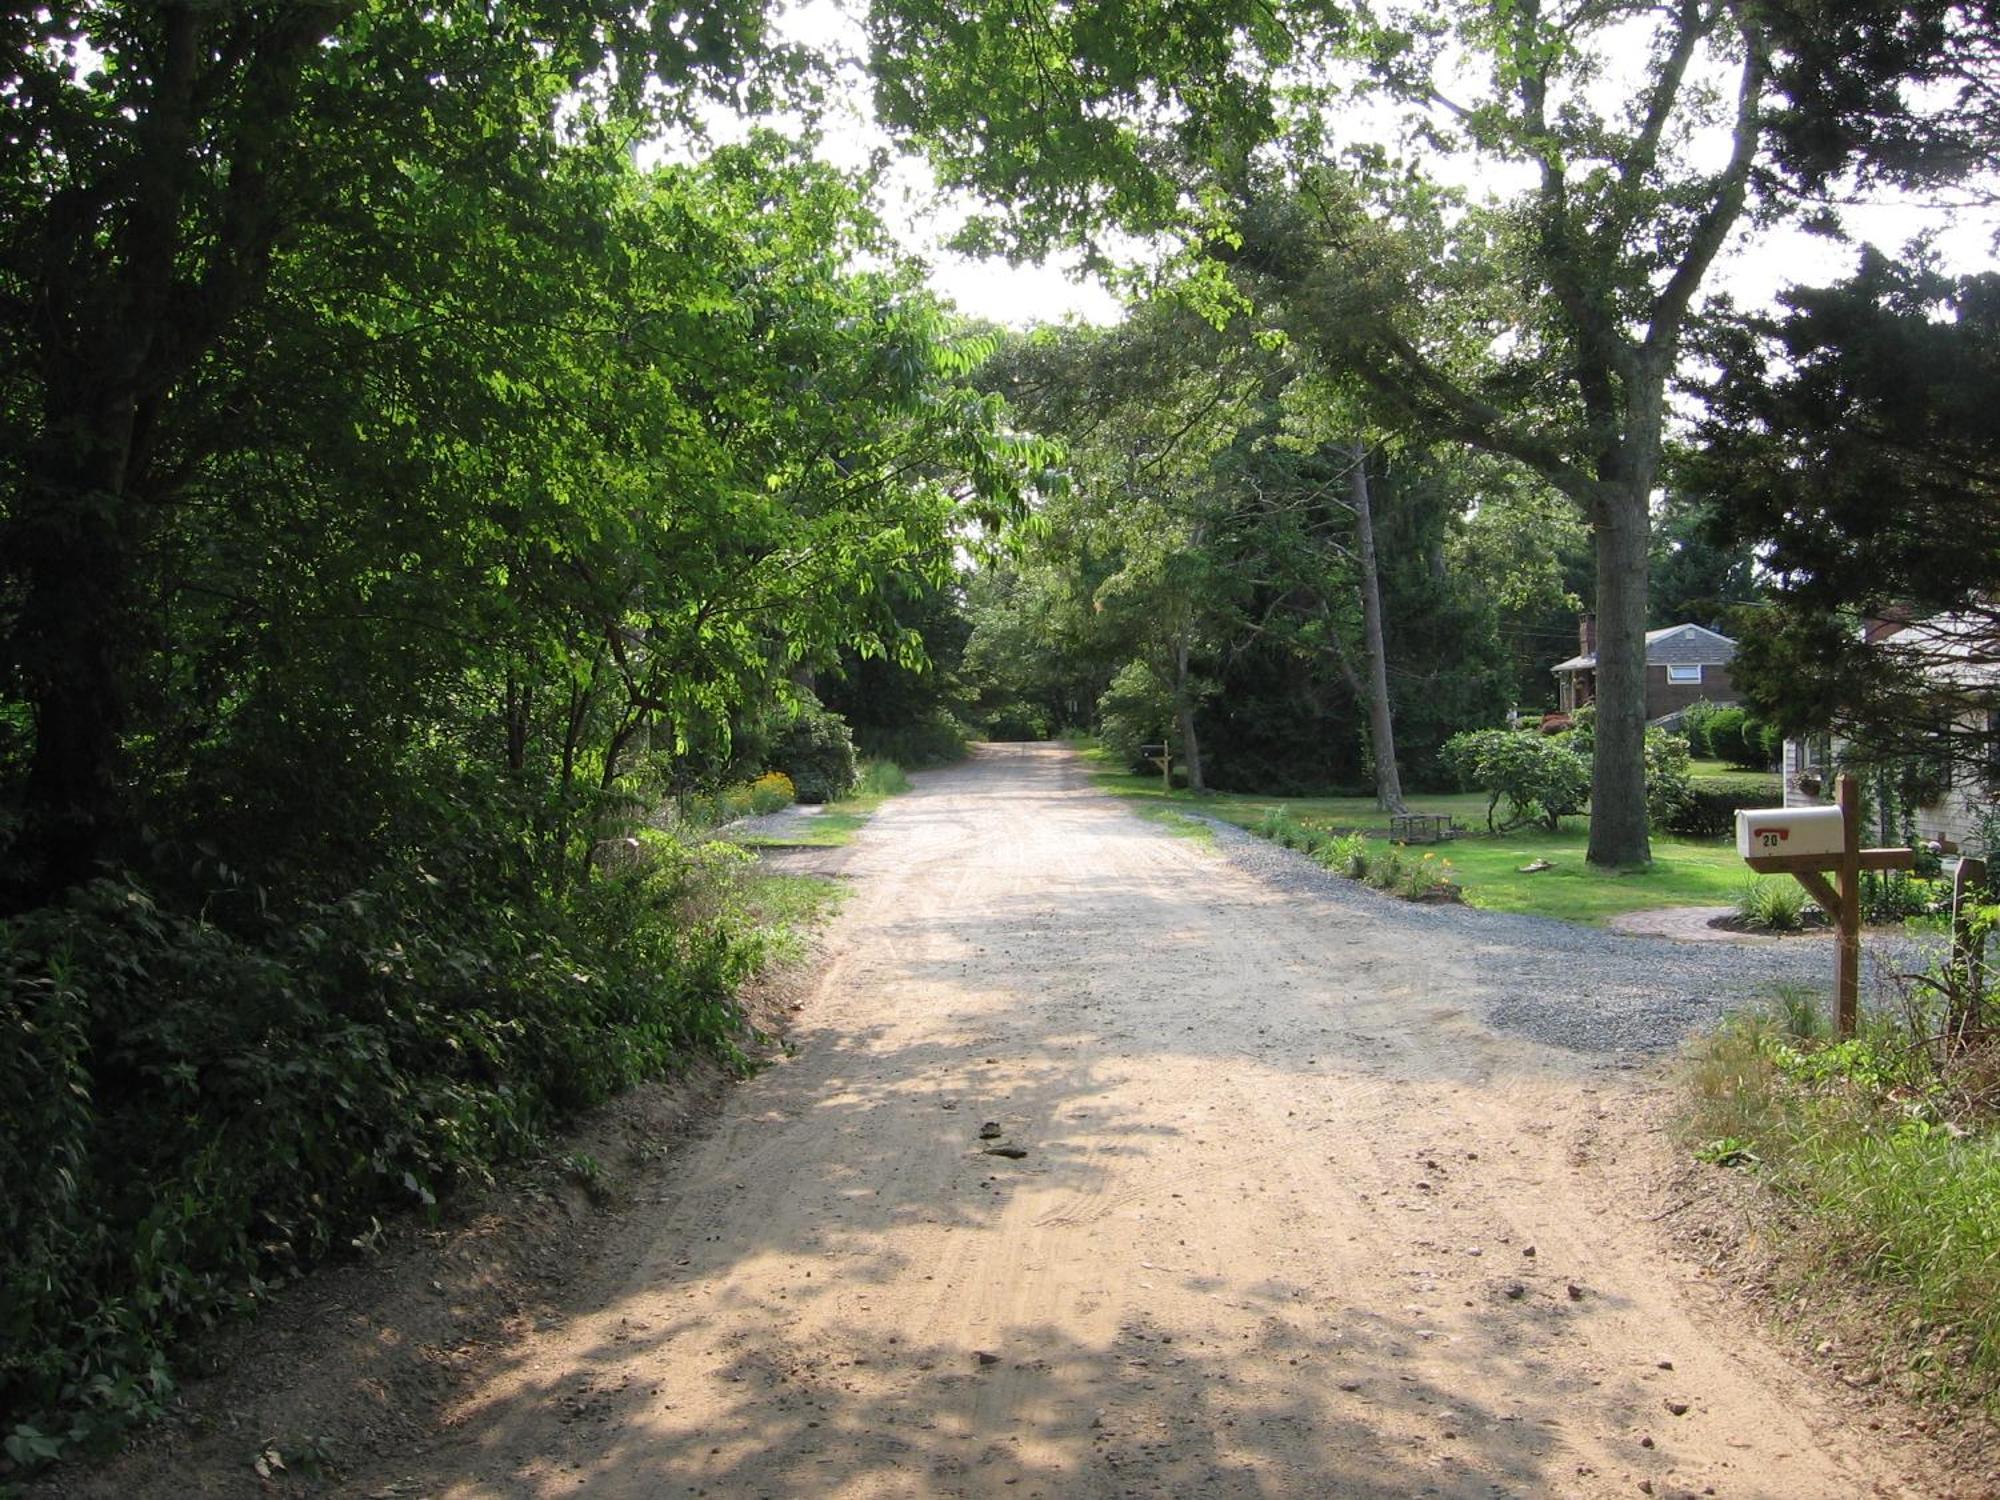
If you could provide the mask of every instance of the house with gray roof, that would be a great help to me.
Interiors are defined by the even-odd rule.
[[[1735,640],[1696,624],[1686,623],[1646,633],[1646,717],[1649,723],[1679,712],[1699,700],[1730,704],[1738,700],[1728,671],[1736,650]],[[1555,665],[1561,711],[1570,713],[1594,700],[1596,688],[1596,636],[1594,615],[1586,614],[1580,619],[1579,654]]]

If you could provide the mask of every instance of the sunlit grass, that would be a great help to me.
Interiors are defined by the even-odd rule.
[[[1082,751],[1097,785],[1113,794],[1143,802],[1183,802],[1205,814],[1249,829],[1273,809],[1284,809],[1299,818],[1339,828],[1387,833],[1390,815],[1377,807],[1372,797],[1287,797],[1259,794],[1212,792],[1197,796],[1181,788],[1168,793],[1159,776],[1130,773],[1105,752],[1093,746]],[[1481,794],[1425,794],[1407,799],[1413,812],[1446,814],[1469,826],[1483,826],[1487,799]]]
[[[842,799],[826,804],[820,812],[788,820],[779,832],[753,832],[742,835],[736,841],[747,847],[789,848],[793,847],[824,848],[848,845],[886,798],[909,790],[912,785],[906,773],[891,761],[872,760],[862,763],[854,791]]]
[[[1189,838],[1207,847],[1214,844],[1214,827],[1202,819],[1188,816],[1166,805],[1141,805],[1134,809],[1143,817],[1162,826],[1175,836]]]
[[[1803,1013],[1794,995],[1764,1014],[1735,1017],[1694,1049],[1686,1066],[1685,1141],[1697,1159],[1750,1169],[1786,1206],[1764,1220],[1782,1246],[1780,1287],[1838,1322],[1854,1280],[1870,1288],[1865,1316],[1848,1315],[1854,1354],[1872,1351],[1884,1377],[1918,1395],[1979,1402],[2000,1411],[2000,1133],[1990,1105],[2000,1058],[1992,1043],[1961,1053],[1940,1068],[1905,1018],[1878,1012],[1854,1040],[1835,1042],[1825,1037],[1824,1006]]]

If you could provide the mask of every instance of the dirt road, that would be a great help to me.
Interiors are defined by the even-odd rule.
[[[1393,948],[1353,914],[1279,894],[1093,792],[1061,747],[996,747],[887,804],[852,852],[856,892],[832,936],[832,961],[800,1018],[796,1054],[735,1092],[717,1129],[680,1159],[611,1252],[601,1302],[516,1348],[454,1412],[446,1439],[370,1484],[445,1496],[1551,1496],[1843,1497],[1910,1493],[1872,1435],[1761,1342],[1661,1241],[1648,1194],[1666,1154],[1640,1124],[1656,1085],[1486,1029],[1453,1003],[1491,947]],[[1025,1156],[984,1154],[984,1121]]]

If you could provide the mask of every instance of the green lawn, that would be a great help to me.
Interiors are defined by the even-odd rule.
[[[1412,847],[1409,858],[1429,853],[1448,861],[1469,905],[1598,925],[1621,912],[1679,905],[1732,905],[1750,875],[1729,841],[1690,841],[1654,835],[1652,864],[1642,870],[1619,872],[1597,870],[1586,863],[1587,823],[1583,818],[1568,819],[1559,833],[1533,827],[1497,837],[1484,833],[1486,797],[1476,794],[1417,794],[1408,799],[1412,812],[1449,813],[1468,830],[1466,835],[1435,846]],[[1386,839],[1388,816],[1367,797],[1290,798],[1230,793],[1165,792],[1159,777],[1129,774],[1098,750],[1087,749],[1094,780],[1106,791],[1161,810],[1171,802],[1250,829],[1271,809],[1283,809],[1307,827],[1330,832],[1358,830]],[[1519,867],[1547,859],[1553,868],[1525,875]]]
[[[1690,760],[1690,774],[1694,779],[1727,778],[1734,780],[1753,777],[1762,777],[1767,780],[1774,794],[1781,793],[1782,779],[1778,772],[1745,771],[1719,759],[1695,758]]]
[[[1504,836],[1464,837],[1438,849],[1439,856],[1449,860],[1471,906],[1598,924],[1622,912],[1680,905],[1731,905],[1751,876],[1730,841],[1690,841],[1654,834],[1651,865],[1627,872],[1600,871],[1586,863],[1587,827],[1584,819],[1569,819],[1559,833],[1523,829]],[[1553,868],[1529,875],[1519,868],[1539,859],[1550,861]]]
[[[836,847],[848,844],[884,799],[880,796],[845,799],[828,804],[820,814],[788,824],[781,834],[758,833],[742,834],[736,841],[747,847]]]
[[[1386,835],[1389,815],[1376,806],[1373,797],[1290,797],[1218,792],[1196,796],[1184,790],[1166,792],[1158,775],[1137,775],[1124,770],[1100,749],[1093,747],[1082,750],[1097,784],[1109,792],[1145,803],[1186,803],[1209,815],[1249,828],[1273,808],[1283,808],[1302,820],[1342,831],[1357,830]],[[1408,799],[1412,812],[1449,814],[1467,827],[1484,828],[1486,797],[1478,794],[1420,794]]]

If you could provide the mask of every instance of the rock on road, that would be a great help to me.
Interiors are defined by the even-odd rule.
[[[1909,1493],[1882,1443],[1772,1350],[1662,1241],[1645,1191],[1665,1153],[1643,1122],[1659,1085],[1486,1027],[1461,1002],[1504,959],[1442,931],[1418,952],[1382,937],[1356,912],[1276,891],[1090,789],[1072,754],[1058,746],[992,746],[885,805],[851,852],[854,888],[787,1059],[733,1092],[717,1126],[666,1167],[657,1195],[608,1245],[600,1298],[496,1359],[431,1448],[398,1467],[398,1492],[468,1497],[899,1496],[1445,1497],[1695,1495],[1796,1499]]]

